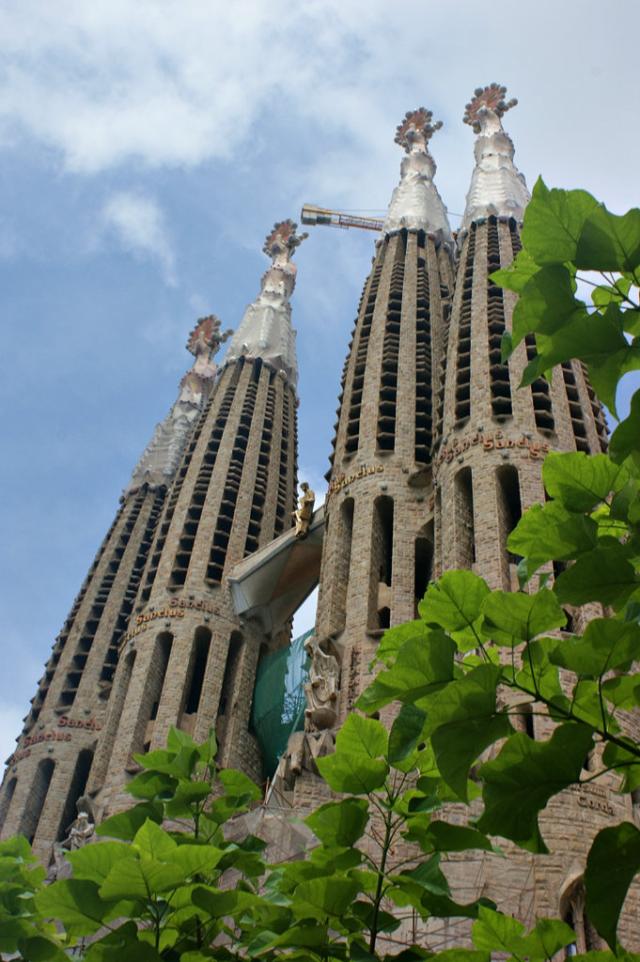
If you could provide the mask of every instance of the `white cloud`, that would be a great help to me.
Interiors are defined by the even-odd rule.
[[[175,258],[163,212],[155,200],[142,194],[125,191],[114,193],[105,204],[102,211],[102,224],[106,230],[114,233],[124,248],[135,256],[144,259],[156,260],[161,266],[166,282],[171,285],[175,285]]]

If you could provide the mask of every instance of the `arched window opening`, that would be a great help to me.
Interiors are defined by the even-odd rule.
[[[191,658],[190,673],[184,711],[187,714],[195,714],[198,710],[200,703],[205,673],[211,645],[211,631],[204,627],[198,627],[195,632]]]
[[[56,837],[57,841],[62,841],[68,834],[69,829],[76,817],[76,804],[85,792],[94,755],[93,750],[85,749],[80,752],[78,756],[69,788],[65,805],[60,821]]]
[[[352,547],[354,507],[353,498],[347,498],[341,505],[336,519],[337,523],[337,536],[336,541],[334,593],[331,602],[331,631],[341,631],[344,627],[346,620],[346,611]],[[329,537],[327,531],[324,537]]]
[[[517,704],[516,710],[511,718],[516,731],[526,734],[530,739],[535,740],[535,731],[533,711],[530,703]]]
[[[572,928],[576,936],[576,940],[565,949],[565,957],[570,958],[578,954],[603,949],[603,943],[588,916],[585,907],[585,891],[582,877],[578,877],[568,885],[560,900],[560,914],[563,921]]]
[[[152,721],[156,719],[161,697],[173,641],[173,635],[167,632],[164,632],[156,638],[155,655],[150,668],[151,683],[149,687],[151,694],[151,704],[148,720]]]
[[[497,469],[496,474],[498,498],[498,516],[499,532],[505,583],[506,588],[511,588],[510,565],[517,565],[522,557],[509,551],[507,547],[507,539],[520,520],[522,511],[518,470],[514,465],[503,465]]]
[[[394,507],[392,498],[382,495],[374,501],[374,511],[371,552],[371,565],[369,605],[369,625],[371,630],[380,630],[389,626],[391,617],[391,588],[393,573],[393,537]]]
[[[471,568],[476,560],[473,493],[471,468],[467,467],[460,470],[455,477],[454,485],[455,493],[454,509],[455,517],[456,552],[457,552],[456,565],[462,568]]]
[[[17,776],[14,776],[8,781],[3,793],[2,799],[0,803],[0,831],[2,830],[14,795],[17,784]]]
[[[415,541],[414,568],[414,596],[417,612],[417,606],[424,596],[428,585],[433,576],[434,544],[434,526],[432,520],[418,536]]]
[[[243,640],[242,635],[238,632],[233,632],[230,638],[218,709],[218,715],[222,716],[226,715],[231,705],[233,691],[235,687],[235,683],[239,660],[240,653],[243,645]]]
[[[18,833],[26,836],[31,845],[34,841],[55,768],[55,762],[50,757],[40,761],[37,767],[28,801],[22,816],[18,830]]]

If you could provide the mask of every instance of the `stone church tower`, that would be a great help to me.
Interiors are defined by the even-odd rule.
[[[53,649],[8,767],[0,793],[0,829],[4,838],[19,831],[33,841],[34,850],[47,859],[52,842],[63,838],[76,813],[76,800],[85,792],[99,734],[109,709],[120,648],[134,606],[144,567],[166,496],[183,452],[212,389],[216,368],[211,358],[227,335],[221,336],[216,318],[203,318],[192,333],[187,348],[196,358],[193,366],[183,379],[178,399],[163,422],[159,424],[124,493],[116,517],[101,546]]]
[[[122,792],[127,773],[137,770],[133,754],[164,746],[170,725],[177,725],[202,741],[214,725],[220,744],[219,761],[227,767],[239,767],[258,781],[262,779],[260,750],[250,727],[250,711],[257,665],[262,646],[270,643],[263,633],[237,619],[225,577],[235,564],[291,527],[296,487],[296,395],[297,369],[289,300],[295,284],[296,269],[290,258],[301,241],[291,220],[276,224],[263,249],[273,262],[262,278],[260,295],[247,309],[227,352],[225,363],[179,467],[150,554],[136,610],[124,639],[111,703],[88,784],[89,792],[98,793],[99,810],[106,815],[131,802]],[[287,634],[273,643],[287,643]]]

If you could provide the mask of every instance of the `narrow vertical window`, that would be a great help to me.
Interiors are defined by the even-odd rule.
[[[423,598],[429,583],[432,579],[433,575],[434,547],[434,528],[433,521],[424,527],[422,531],[415,540],[414,567],[414,592],[416,611],[419,603]]]
[[[508,364],[503,363],[501,358],[502,338],[506,328],[505,321],[503,290],[489,278],[487,289],[487,312],[490,382],[492,414],[495,419],[502,422],[512,417],[512,407],[510,377]],[[488,222],[487,245],[487,267],[489,276],[501,266],[498,226],[496,216],[490,216]]]
[[[17,784],[17,776],[13,776],[7,783],[3,793],[2,799],[0,803],[0,831],[2,830],[14,795]]]
[[[79,753],[68,790],[64,809],[60,821],[56,837],[59,842],[67,836],[69,828],[76,817],[76,802],[81,798],[85,791],[94,755],[93,751],[86,749]]]
[[[424,248],[424,235],[421,231],[418,237],[418,247],[416,291],[416,364],[415,459],[417,463],[428,463],[431,451],[433,436],[432,387],[432,354],[429,287]]]
[[[520,563],[521,557],[508,551],[507,544],[508,537],[520,520],[522,511],[518,470],[514,465],[503,465],[496,470],[498,513],[498,522],[504,581],[507,589],[511,588],[510,565]]]
[[[459,309],[456,378],[455,403],[455,426],[460,427],[468,421],[471,413],[471,323],[476,227],[475,222],[472,226],[468,236],[464,272],[462,276],[462,292]]]
[[[218,716],[225,716],[231,707],[237,672],[240,654],[243,644],[243,640],[242,635],[238,632],[233,632],[230,638],[229,645],[221,689],[218,711]]]
[[[331,622],[333,631],[341,631],[345,626],[353,531],[354,503],[353,498],[347,498],[340,507],[337,519],[337,541],[335,559],[335,576],[334,583],[335,587],[331,601],[332,607],[332,613]]]
[[[37,767],[29,797],[18,828],[18,833],[26,836],[30,844],[32,844],[36,834],[55,768],[55,764],[52,759],[48,758],[40,761]]]
[[[188,685],[184,711],[187,715],[197,713],[200,703],[203,685],[211,644],[211,631],[204,627],[198,627],[195,632],[192,651]]]
[[[456,563],[457,567],[466,568],[471,568],[476,560],[476,555],[472,477],[471,469],[467,467],[460,470],[455,477],[454,483],[455,495],[454,507],[455,519]]]
[[[370,624],[373,629],[384,629],[390,626],[391,612],[391,589],[393,573],[393,539],[394,507],[392,498],[384,496],[375,499],[371,553],[370,614]]]
[[[388,451],[394,450],[395,445],[399,355],[404,276],[404,261],[406,246],[406,232],[402,232],[396,239],[395,257],[391,276],[383,345],[377,431],[377,444],[379,450]]]
[[[354,370],[348,405],[348,414],[345,450],[347,454],[353,454],[358,450],[360,422],[366,365],[371,329],[381,274],[384,261],[382,255],[378,254],[378,262],[374,268],[362,312],[357,322]]]

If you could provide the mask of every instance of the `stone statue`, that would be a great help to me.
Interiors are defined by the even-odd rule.
[[[295,521],[295,538],[303,538],[307,536],[309,528],[313,515],[315,500],[315,494],[310,488],[308,482],[301,482],[302,493],[299,499],[299,505],[297,510],[293,514]]]
[[[69,877],[71,873],[71,868],[65,857],[68,852],[78,850],[95,839],[95,815],[91,799],[86,794],[77,799],[76,806],[77,816],[70,826],[66,837],[60,842],[54,843],[52,854],[52,860],[46,878],[51,881]]]
[[[311,659],[309,675],[309,681],[305,686],[305,693],[307,701],[307,707],[305,711],[305,730],[310,731],[322,731],[332,728],[337,722],[337,710],[338,686],[340,671],[338,659],[332,654],[324,651],[315,636],[311,636],[305,643],[305,648]]]

